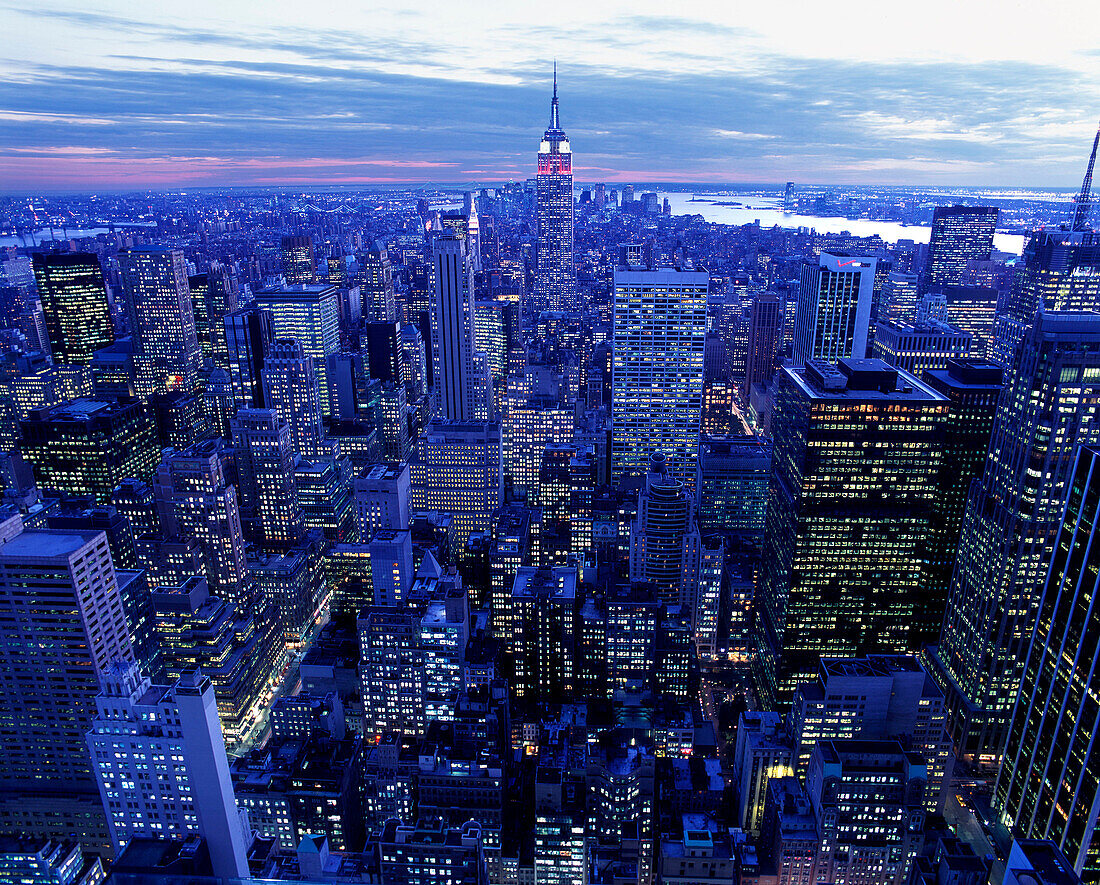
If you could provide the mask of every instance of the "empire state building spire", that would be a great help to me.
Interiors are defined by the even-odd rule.
[[[560,125],[555,62],[549,126],[542,137],[538,153],[538,172],[536,180],[537,215],[536,265],[535,296],[542,309],[558,310],[572,303],[576,293],[576,279],[573,255],[573,238],[574,204],[571,148],[568,138]]]
[[[1091,186],[1094,167],[1096,159],[1098,144],[1100,144],[1100,128],[1098,128],[1080,192],[1076,198],[1076,205],[1072,227],[1072,231],[1082,231],[1088,229],[1091,206]]]
[[[551,112],[549,130],[560,131],[559,112],[559,108],[557,91],[556,72],[556,60],[554,64],[553,85],[553,92],[551,104]]]

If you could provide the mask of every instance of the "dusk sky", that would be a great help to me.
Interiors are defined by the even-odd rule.
[[[1100,113],[1100,56],[1096,2],[1031,3],[924,0],[918,3],[864,2],[583,3],[433,2],[398,4],[195,0],[177,4],[101,1],[94,4],[51,2],[0,6],[0,190],[95,189],[216,185],[498,181],[532,176],[539,135],[547,123],[552,60],[558,60],[562,121],[574,147],[577,181],[776,182],[1078,186]]]

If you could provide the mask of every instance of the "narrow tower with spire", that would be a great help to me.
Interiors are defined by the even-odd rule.
[[[1075,209],[1072,227],[1072,231],[1083,231],[1089,229],[1089,217],[1091,209],[1091,188],[1093,172],[1096,159],[1098,145],[1100,145],[1100,127],[1098,127],[1080,192],[1075,199]]]
[[[569,140],[560,125],[555,63],[549,125],[539,146],[536,183],[537,199],[537,241],[535,294],[541,308],[557,310],[571,303],[576,293],[576,281],[573,254],[573,228],[574,214],[572,158]]]

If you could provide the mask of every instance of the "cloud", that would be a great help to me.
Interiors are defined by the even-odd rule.
[[[78,185],[82,174],[96,187],[164,181],[176,168],[182,182],[222,184],[317,180],[438,179],[449,174],[496,180],[529,176],[548,111],[547,65],[515,64],[515,52],[542,52],[571,37],[598,50],[560,70],[562,120],[572,139],[578,175],[610,180],[947,182],[1005,184],[1068,184],[1079,178],[1096,124],[1077,107],[1100,102],[1098,83],[1079,71],[1027,62],[909,62],[792,57],[763,46],[754,30],[641,12],[610,17],[598,31],[583,25],[540,27],[503,26],[492,34],[511,33],[516,44],[478,52],[421,39],[411,29],[406,37],[369,39],[353,29],[254,26],[233,30],[134,20],[107,12],[46,9],[20,11],[23,20],[119,35],[90,62],[78,53],[20,61],[0,86],[0,188]],[[641,33],[647,41],[642,64],[616,64]],[[716,46],[735,47],[720,57]]]

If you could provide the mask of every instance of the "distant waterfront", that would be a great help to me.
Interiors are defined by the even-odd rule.
[[[822,233],[839,233],[845,231],[864,238],[878,234],[883,240],[893,243],[903,238],[926,243],[930,238],[931,228],[927,226],[905,225],[893,222],[785,213],[778,208],[775,201],[765,197],[746,195],[741,199],[735,196],[711,196],[700,194],[698,200],[692,201],[692,194],[683,192],[658,192],[659,200],[668,199],[673,215],[700,215],[709,222],[733,225],[743,225],[758,221],[762,227],[769,228],[776,225],[786,228],[807,227]],[[1021,235],[996,233],[994,237],[995,248],[1018,255],[1022,253],[1025,238]],[[738,206],[720,204],[735,202],[743,204]]]

